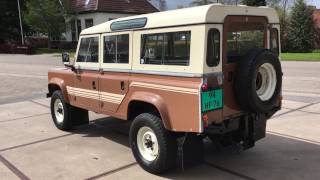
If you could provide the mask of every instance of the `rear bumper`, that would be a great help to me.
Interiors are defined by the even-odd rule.
[[[257,114],[253,113],[249,114],[244,114],[238,117],[230,119],[225,120],[221,123],[219,124],[215,124],[213,123],[203,130],[205,135],[222,136],[220,137],[227,136],[231,136],[234,141],[235,141],[242,144],[243,145],[245,149],[254,146],[254,142],[259,140],[265,137],[266,135],[266,122],[270,117],[270,116],[263,114]]]

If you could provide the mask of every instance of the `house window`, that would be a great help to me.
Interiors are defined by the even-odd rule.
[[[98,57],[99,43],[99,37],[85,37],[81,38],[80,46],[78,51],[77,62],[85,62],[94,63],[98,63],[99,55]]]
[[[81,24],[81,20],[78,19],[77,22],[77,30],[78,33],[77,36],[78,34],[78,38],[80,34],[82,29]]]
[[[77,40],[76,33],[76,29],[75,20],[71,20],[70,22],[71,34],[72,41],[76,41]]]
[[[116,35],[106,36],[104,38],[104,63],[128,63],[129,61],[129,34],[124,34],[120,35]]]
[[[85,27],[88,28],[93,26],[93,19],[85,19]]]
[[[190,57],[190,47],[191,31],[182,31],[180,32],[174,32],[154,34],[148,34],[142,35],[142,41],[141,57],[140,64],[170,65],[188,66]]]

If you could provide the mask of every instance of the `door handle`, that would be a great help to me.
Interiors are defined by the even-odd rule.
[[[96,89],[96,82],[94,81],[92,81],[92,88],[95,89]]]
[[[122,91],[125,90],[125,85],[124,81],[121,81],[120,83],[120,87]]]

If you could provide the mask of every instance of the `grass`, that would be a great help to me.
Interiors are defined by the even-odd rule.
[[[70,57],[73,57],[75,53],[74,50],[70,50],[56,49],[41,48],[37,48],[39,49],[36,49],[36,54],[53,54],[55,56],[62,56],[60,55],[64,52],[68,52],[70,55]]]
[[[317,50],[312,51],[314,52],[306,53],[282,53],[281,55],[281,59],[284,61],[320,61],[320,51],[319,49]]]

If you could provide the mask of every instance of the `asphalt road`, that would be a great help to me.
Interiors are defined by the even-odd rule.
[[[233,149],[226,149],[214,148],[209,140],[205,144],[205,162],[198,166],[184,170],[176,170],[161,176],[152,175],[142,170],[136,163],[131,153],[128,143],[128,124],[104,116],[90,113],[91,124],[77,128],[71,133],[63,132],[56,129],[52,123],[49,111],[49,99],[44,98],[47,88],[47,69],[62,66],[60,58],[49,55],[26,56],[22,55],[0,55],[0,77],[1,81],[0,92],[0,179],[151,179],[285,179],[320,179],[319,165],[320,159],[320,63],[312,62],[282,62],[284,75],[283,88],[283,109],[268,121],[266,138],[258,142],[254,148],[244,152]]]

